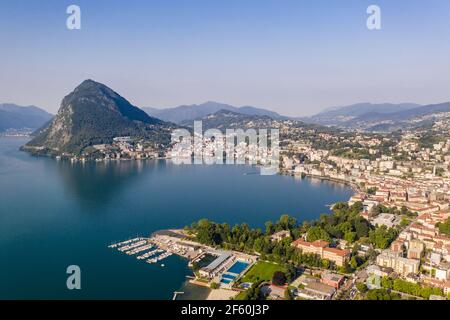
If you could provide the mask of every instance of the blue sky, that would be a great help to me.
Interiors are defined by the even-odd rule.
[[[309,115],[328,107],[363,102],[405,102],[432,103],[450,101],[450,0],[343,1],[315,0],[176,0],[146,1],[92,0],[87,1],[43,0],[39,1],[17,0],[1,0],[0,5],[0,102],[37,105],[55,113],[63,97],[87,77],[105,83],[138,106],[166,107],[212,100],[237,105],[251,105],[264,107],[289,115]],[[71,4],[80,5],[82,14],[82,29],[74,31],[66,29],[66,7]],[[382,15],[382,30],[370,31],[366,28],[366,9],[371,4],[380,5]]]

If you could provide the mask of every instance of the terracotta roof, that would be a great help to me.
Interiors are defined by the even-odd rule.
[[[335,248],[324,248],[324,251],[330,252],[337,255],[341,256],[345,256],[349,255],[350,252],[347,250],[343,250]]]
[[[317,240],[313,242],[304,241],[303,239],[299,239],[295,241],[292,244],[296,246],[303,245],[301,246],[318,247],[318,248],[320,247],[324,248],[328,246],[330,244],[326,241],[322,240]]]
[[[316,247],[321,247],[323,248],[328,246],[329,244],[329,242],[322,240],[317,240],[313,242],[312,241],[312,245]]]

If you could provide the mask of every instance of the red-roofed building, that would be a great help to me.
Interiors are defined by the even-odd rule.
[[[323,247],[324,248],[325,248],[329,246],[329,242],[322,240],[317,240],[313,242],[304,241],[303,239],[298,239],[292,243],[292,245],[302,250],[303,253],[309,253],[316,254],[322,256]]]
[[[347,250],[343,250],[335,248],[324,248],[322,258],[325,259],[332,261],[338,266],[343,266],[350,256],[350,252]]]
[[[323,273],[321,277],[321,282],[325,284],[333,287],[337,289],[339,289],[345,281],[345,277],[341,275],[327,272],[328,273]]]
[[[332,261],[338,266],[343,266],[345,262],[349,259],[350,255],[350,251],[334,248],[330,248],[328,242],[323,240],[317,240],[313,242],[304,241],[303,239],[298,239],[291,244],[302,251],[302,253],[308,253],[315,254],[319,255],[322,259],[326,259]]]

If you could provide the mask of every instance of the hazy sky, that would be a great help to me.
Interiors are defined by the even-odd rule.
[[[313,114],[327,107],[362,102],[405,102],[432,103],[450,101],[450,0],[331,1],[327,0],[193,0],[129,1],[0,0],[0,102],[12,102],[23,105],[34,104],[56,113],[63,97],[87,77],[111,87],[137,106],[166,107],[212,100],[237,105],[249,105],[265,107],[287,115],[302,115]],[[366,28],[367,8],[370,4],[380,5],[382,12],[382,30],[372,32]],[[66,9],[71,3],[81,6],[81,30],[67,30],[66,25]]]

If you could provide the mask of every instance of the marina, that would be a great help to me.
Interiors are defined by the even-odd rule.
[[[232,289],[235,282],[240,279],[251,266],[257,261],[257,257],[239,252],[226,250],[220,250],[192,241],[190,236],[184,233],[183,230],[166,230],[156,233],[151,237],[150,241],[165,252],[157,257],[147,260],[148,263],[155,263],[161,259],[174,254],[181,256],[189,261],[188,265],[195,270],[196,277],[189,281],[194,284],[208,286],[212,283],[216,283],[223,289]]]
[[[176,299],[199,298],[204,299],[208,288],[191,285],[185,275],[192,276],[192,270],[188,266],[188,256],[192,258],[196,255],[187,245],[182,249],[186,259],[175,254],[156,264],[147,264],[144,259],[136,259],[156,247],[131,256],[121,253],[116,249],[143,239],[137,239],[126,243],[122,242],[141,237],[150,238],[152,233],[165,228],[181,228],[206,215],[210,220],[227,222],[232,225],[245,219],[250,225],[264,228],[265,221],[278,219],[281,211],[299,213],[294,216],[300,221],[314,219],[327,208],[323,205],[347,199],[352,195],[349,188],[327,183],[311,183],[311,179],[298,180],[284,176],[273,176],[262,181],[259,175],[241,175],[252,168],[245,166],[176,166],[170,161],[123,162],[72,164],[64,161],[56,162],[51,159],[31,157],[17,150],[28,140],[17,138],[0,138],[1,170],[11,174],[3,174],[0,184],[4,197],[1,203],[6,223],[0,241],[7,253],[1,264],[10,271],[0,274],[0,296],[7,298],[30,299],[72,299],[74,292],[68,290],[55,275],[61,273],[59,261],[82,263],[82,270],[96,270],[101,266],[108,266],[90,278],[93,272],[85,273],[85,281],[89,281],[89,290],[81,290],[77,297],[85,299],[172,299],[174,291],[186,292]],[[166,195],[185,194],[185,185],[195,186],[189,196],[180,197],[175,201],[168,201]],[[41,272],[38,278],[23,269],[31,260]],[[246,194],[232,186],[245,183],[254,190],[254,196]],[[219,200],[226,193],[236,200],[225,208]],[[36,201],[24,201],[23,195],[31,195]],[[209,187],[218,181],[223,181],[216,190]],[[37,217],[44,227],[35,229]],[[204,194],[211,192],[212,198],[205,199]],[[166,183],[175,178],[180,184]],[[22,241],[16,241],[17,234],[22,234]],[[125,211],[123,204],[133,206]],[[149,208],[159,214],[149,214]],[[279,201],[271,201],[274,194]],[[117,248],[106,248],[117,243]],[[36,230],[30,234],[23,230]],[[305,200],[299,200],[299,193]]]
[[[216,283],[223,289],[227,289],[231,290],[234,284],[256,261],[257,257],[233,251],[224,250],[220,250],[192,241],[190,236],[185,234],[183,230],[164,230],[154,233],[150,238],[139,237],[109,245],[108,248],[112,249],[116,249],[120,252],[130,256],[136,255],[137,260],[143,260],[148,264],[156,264],[175,254],[189,261],[187,265],[195,270],[196,276],[188,281],[193,284],[209,286],[212,283]],[[161,267],[165,267],[165,263],[161,263]],[[175,300],[180,293],[174,295]]]
[[[107,247],[111,248],[115,248],[130,244],[131,243],[139,241],[144,239],[142,238],[132,238],[134,239],[125,240],[127,241],[120,242],[113,244]]]
[[[137,238],[132,239],[117,243],[109,245],[108,248],[113,249],[117,249],[119,252],[124,253],[129,256],[132,256],[140,253],[144,253],[142,255],[136,256],[137,260],[145,260],[145,262],[149,264],[153,264],[163,260],[171,256],[173,253],[157,247],[150,238],[137,237]],[[164,267],[164,263],[160,266]]]
[[[164,259],[172,255],[174,253],[166,252],[154,258],[146,260],[146,262],[152,264],[150,263],[155,263]]]
[[[126,252],[126,254],[130,255],[134,255],[144,251],[146,251],[154,247],[153,246],[152,244],[148,244],[146,245],[137,247],[134,249]]]
[[[126,252],[127,251],[141,246],[147,243],[146,240],[142,240],[135,243],[118,248],[118,250],[122,252]]]
[[[148,258],[159,253],[165,252],[164,251],[160,249],[156,249],[152,251],[150,251],[144,254],[137,257],[138,260],[143,260]]]

